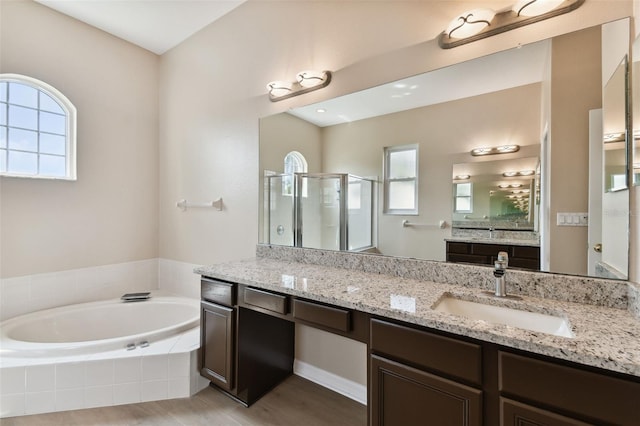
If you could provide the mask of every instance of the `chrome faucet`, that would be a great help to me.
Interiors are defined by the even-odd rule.
[[[494,265],[494,277],[496,278],[494,295],[498,297],[507,297],[506,286],[505,274],[508,266],[508,253],[501,251],[498,255]]]

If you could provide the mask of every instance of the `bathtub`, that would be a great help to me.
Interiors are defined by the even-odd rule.
[[[191,396],[209,384],[200,376],[197,367],[197,352],[199,348],[199,328],[200,308],[198,299],[153,294],[149,300],[125,303],[117,299],[72,305],[40,311],[8,319],[0,323],[0,372],[2,380],[0,407],[0,417],[5,417],[115,405]]]
[[[195,327],[199,324],[200,311],[198,300],[179,297],[171,297],[163,296],[135,302],[123,302],[118,299],[72,305],[40,311],[16,317],[0,323],[0,353],[10,356],[14,354],[24,357],[33,356],[62,356],[72,354],[87,354],[103,351],[124,348],[131,344],[138,345],[142,342],[150,343]]]

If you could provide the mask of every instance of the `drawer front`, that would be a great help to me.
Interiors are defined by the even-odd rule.
[[[482,351],[480,345],[462,341],[399,325],[375,319],[371,323],[371,351],[390,358],[408,362],[412,364],[478,385],[482,385]]]
[[[629,381],[606,375],[530,358],[505,352],[499,352],[499,382],[500,392],[511,396],[515,399],[519,397],[584,418],[591,419],[609,424],[630,425],[636,424],[640,416],[640,383]]]
[[[510,248],[512,247],[505,245],[489,244],[485,244],[474,243],[472,246],[472,254],[484,255],[497,256],[498,252],[502,251],[507,252],[510,257],[512,254]]]
[[[489,264],[490,260],[488,256],[478,255],[461,254],[453,253],[447,253],[447,261],[452,262],[459,262],[479,264]]]
[[[465,254],[469,253],[470,249],[470,244],[459,242],[447,242],[447,251],[451,253],[456,253]]]
[[[283,295],[276,294],[269,292],[252,288],[244,288],[243,299],[245,304],[257,307],[281,314],[288,314],[288,297]]]
[[[340,331],[346,332],[351,330],[351,313],[349,310],[321,305],[321,304],[294,299],[293,304],[293,314],[294,318],[320,325]]]
[[[540,247],[522,246],[513,246],[513,256],[519,258],[540,259]]]
[[[236,301],[236,290],[237,284],[217,280],[210,278],[203,277],[201,280],[201,298],[205,300],[227,306],[234,306]]]

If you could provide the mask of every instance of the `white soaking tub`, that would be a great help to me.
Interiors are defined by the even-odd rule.
[[[179,297],[152,297],[148,300],[133,302],[123,302],[119,299],[79,304],[44,310],[16,317],[0,323],[0,350],[3,355],[36,356],[63,356],[69,354],[90,354],[95,352],[126,348],[130,344],[138,345],[142,342],[153,342],[195,327],[199,324],[200,312],[198,300]]]
[[[199,375],[198,365],[200,307],[198,299],[153,294],[149,300],[123,303],[120,299],[79,304],[40,311],[8,319],[0,323],[0,418],[176,398],[190,397],[208,385],[208,381]]]

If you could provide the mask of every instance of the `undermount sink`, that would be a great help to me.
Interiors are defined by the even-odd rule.
[[[535,331],[570,338],[574,337],[567,319],[557,316],[492,305],[464,300],[451,296],[445,296],[432,308],[436,311],[464,317],[475,320],[481,320],[490,323],[507,325],[532,331]]]

